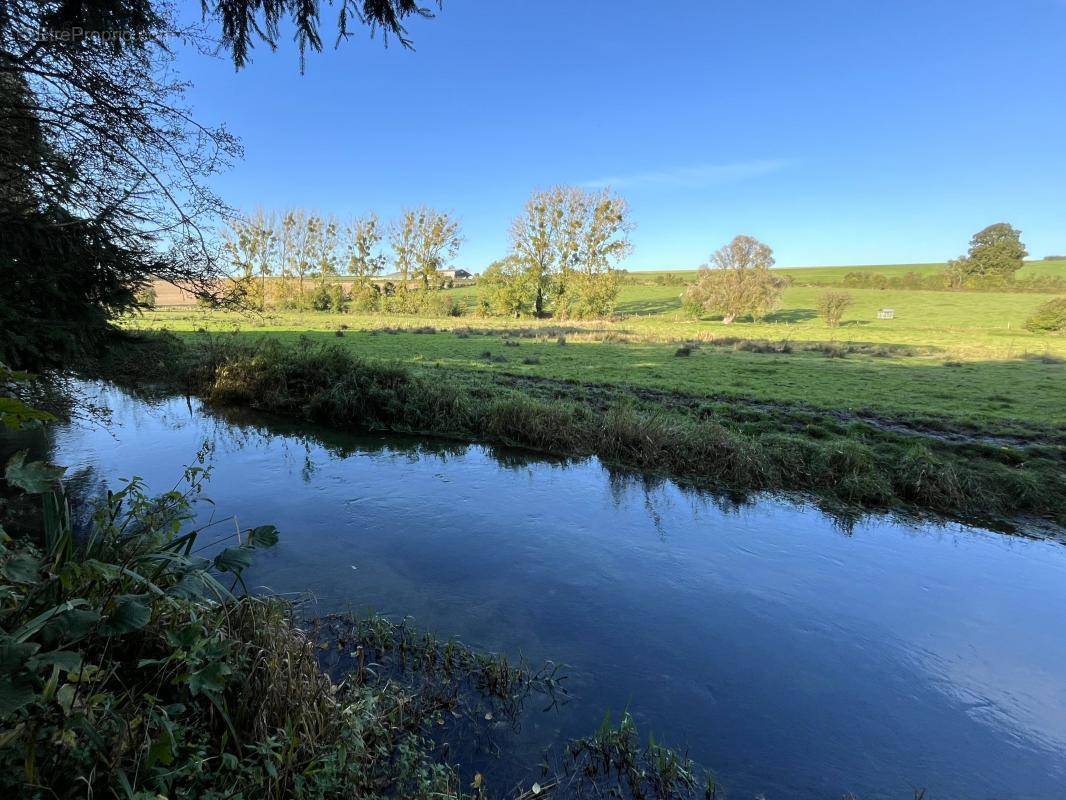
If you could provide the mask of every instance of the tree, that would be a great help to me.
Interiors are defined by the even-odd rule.
[[[308,212],[302,209],[293,209],[285,213],[283,220],[283,236],[287,245],[285,249],[287,260],[285,268],[288,275],[297,277],[296,305],[301,308],[305,303],[304,282],[306,277],[313,274],[317,253],[317,241],[322,220],[313,212]]]
[[[222,129],[196,124],[182,104],[184,86],[168,77],[171,57],[164,44],[174,27],[145,3],[123,3],[8,0],[0,13],[0,227],[5,232],[0,239],[0,316],[5,331],[18,331],[14,342],[1,346],[9,363],[38,368],[65,363],[104,342],[110,318],[132,308],[136,291],[156,276],[209,291],[215,288],[217,248],[204,233],[204,222],[226,210],[204,181],[240,152],[235,139]],[[124,30],[131,34],[120,41],[56,37],[52,31],[69,32],[76,21],[89,30]]]
[[[534,191],[521,214],[512,222],[510,234],[513,254],[524,267],[523,284],[531,293],[533,314],[539,317],[544,315],[549,301],[553,302],[557,313],[586,316],[606,313],[613,307],[618,285],[612,270],[632,249],[627,235],[632,230],[626,202],[608,192],[592,193],[576,187],[557,186],[546,190]]]
[[[825,291],[817,299],[818,314],[824,318],[827,326],[833,328],[838,327],[846,309],[852,305],[853,299],[851,293],[835,291]]]
[[[321,280],[338,276],[339,256],[338,252],[340,231],[338,221],[332,216],[320,216],[316,214],[311,217],[316,221],[311,242],[311,255],[312,269]]]
[[[1008,283],[1013,280],[1015,273],[1024,266],[1024,259],[1028,254],[1021,240],[1021,232],[1007,223],[995,223],[976,233],[971,239],[967,255],[950,261],[946,270],[946,275],[949,285],[955,288],[980,284],[993,285]]]
[[[620,288],[616,267],[633,249],[628,237],[633,227],[629,219],[628,203],[605,190],[597,194],[583,193],[577,206],[581,211],[578,245],[573,260],[563,260],[564,267],[558,304],[561,315],[573,317],[601,317],[613,311]]]
[[[781,292],[787,282],[769,271],[775,262],[770,247],[749,236],[737,236],[728,244],[713,254],[710,263],[702,266],[696,283],[689,286],[684,295],[686,305],[693,306],[703,312],[722,314],[724,324],[731,324],[738,316],[750,315],[757,320],[779,307]]]
[[[260,310],[265,310],[267,278],[272,275],[279,257],[278,248],[279,243],[278,224],[276,215],[257,208],[252,214],[244,218],[231,219],[224,240],[223,248],[230,261],[232,272],[243,276],[248,279],[258,276],[260,283],[258,297]]]
[[[183,40],[208,52],[217,49],[209,25],[220,24],[221,42],[239,68],[247,63],[249,50],[259,40],[275,46],[281,21],[292,19],[301,51],[321,49],[318,0],[216,0],[203,3],[203,23],[190,27],[178,26],[172,3],[161,0],[4,0],[0,9],[0,229],[0,324],[17,334],[0,343],[0,355],[13,363],[35,367],[66,362],[105,341],[111,318],[133,308],[135,291],[156,276],[207,296],[224,289],[216,225],[232,213],[209,187],[210,178],[241,155],[240,143],[227,130],[198,122],[184,104],[186,85],[174,76],[172,41]],[[403,24],[409,17],[432,15],[414,0],[375,0],[358,4],[343,0],[338,18],[338,42],[351,37],[354,20],[410,46]]]
[[[348,274],[362,281],[368,281],[382,272],[387,262],[387,257],[379,251],[381,234],[376,214],[371,213],[367,216],[353,218],[344,226],[341,233],[343,241],[345,269]]]
[[[232,54],[235,65],[239,68],[249,63],[249,51],[258,40],[267,43],[272,50],[277,48],[280,26],[283,20],[289,20],[296,29],[295,37],[300,51],[301,65],[308,49],[321,53],[323,43],[320,31],[321,21],[318,0],[216,0],[212,3],[204,0],[203,15],[220,23],[222,30],[222,43]],[[336,44],[351,37],[350,25],[353,20],[368,27],[372,35],[380,31],[387,42],[391,35],[403,46],[410,48],[413,44],[403,24],[410,17],[432,18],[435,14],[416,0],[341,0],[337,21]],[[436,4],[439,9],[443,3],[437,0]]]
[[[405,210],[401,218],[390,226],[390,240],[395,254],[397,269],[403,276],[404,286],[411,279],[420,281],[424,292],[437,287],[439,271],[456,255],[463,240],[458,220],[448,212],[441,212],[425,206],[414,209]]]

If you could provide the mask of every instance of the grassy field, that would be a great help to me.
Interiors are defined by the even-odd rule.
[[[930,263],[870,265],[779,267],[774,271],[787,275],[798,283],[815,285],[837,283],[849,272],[866,272],[882,274],[888,277],[901,277],[911,272],[923,275],[928,275],[943,271],[946,266],[943,262]],[[1055,276],[1066,277],[1066,259],[1030,261],[1016,274],[1020,278],[1039,276]],[[657,270],[633,272],[629,275],[638,282],[652,282],[661,276],[671,276],[687,280],[694,279],[697,270]]]
[[[130,321],[130,326],[188,334],[199,330],[236,332],[244,339],[266,334],[294,344],[301,336],[338,343],[367,359],[400,362],[418,368],[443,367],[475,377],[493,374],[653,390],[703,397],[804,405],[836,412],[930,418],[973,427],[1066,426],[1066,337],[1033,334],[1022,329],[1023,320],[1052,295],[1017,293],[849,290],[855,300],[839,329],[829,329],[814,313],[818,287],[795,286],[785,291],[782,309],[762,323],[693,320],[680,314],[680,286],[626,285],[614,321],[567,322],[468,317],[434,319],[398,316],[303,313],[256,315],[186,310],[152,312]],[[475,304],[475,287],[453,290],[470,308]],[[878,308],[893,307],[895,320],[877,320]],[[686,358],[675,355],[684,342],[699,343]]]

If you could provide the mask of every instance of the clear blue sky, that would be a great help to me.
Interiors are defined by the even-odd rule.
[[[971,232],[998,220],[1020,226],[1032,256],[1066,252],[1066,0],[678,0],[658,4],[625,0],[447,0],[437,19],[411,22],[415,52],[361,36],[309,59],[303,76],[290,42],[274,53],[260,45],[246,70],[184,51],[178,61],[183,76],[196,84],[189,97],[200,119],[224,122],[243,139],[247,158],[216,182],[224,197],[237,208],[303,206],[341,215],[375,210],[384,217],[421,202],[459,213],[467,240],[456,263],[479,269],[507,251],[507,226],[533,187],[559,184],[610,185],[629,200],[637,226],[629,268],[694,267],[736,233],[750,233],[772,245],[780,265],[939,261],[963,252]]]

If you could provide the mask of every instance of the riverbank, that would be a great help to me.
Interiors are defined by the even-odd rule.
[[[828,414],[801,404],[745,402],[619,387],[427,367],[419,369],[362,360],[346,347],[303,339],[289,345],[272,338],[206,334],[181,338],[164,333],[131,336],[89,371],[129,387],[153,385],[194,393],[218,404],[243,405],[343,428],[374,428],[503,443],[559,455],[596,455],[608,463],[658,472],[737,494],[761,491],[803,492],[842,514],[888,509],[909,514],[931,513],[1008,528],[1020,516],[1035,516],[1059,524],[1066,522],[1066,449],[1051,432],[1013,426],[987,431],[873,414]]]
[[[246,595],[244,574],[262,552],[277,546],[280,534],[271,524],[241,529],[235,517],[198,523],[196,511],[212,469],[203,450],[170,492],[155,496],[136,478],[108,492],[94,508],[65,494],[62,468],[31,460],[23,450],[6,462],[0,516],[8,524],[16,505],[21,511],[18,537],[0,531],[0,788],[8,797],[81,797],[88,794],[133,797],[360,797],[447,800],[493,797],[578,797],[620,791],[631,797],[687,798],[715,796],[715,782],[687,758],[652,742],[642,745],[630,714],[584,738],[567,742],[557,758],[524,770],[518,783],[475,771],[465,762],[471,742],[507,737],[496,721],[517,725],[528,700],[540,708],[566,700],[565,675],[551,662],[538,668],[431,636],[380,616],[343,614],[302,621],[297,606],[281,597]],[[21,427],[25,407],[13,401],[0,412],[5,427]]]

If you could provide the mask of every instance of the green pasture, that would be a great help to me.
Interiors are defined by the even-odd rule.
[[[1022,324],[1052,294],[849,289],[854,301],[839,328],[828,328],[816,312],[819,285],[795,285],[784,291],[781,309],[762,321],[740,320],[728,326],[713,318],[694,319],[681,312],[681,285],[625,284],[612,321],[521,320],[475,316],[477,287],[450,290],[465,308],[465,316],[441,318],[304,312],[255,314],[196,310],[150,312],[129,320],[130,327],[188,332],[231,331],[242,337],[270,335],[295,344],[302,335],[336,342],[368,359],[402,362],[417,367],[445,367],[471,376],[511,375],[659,390],[697,396],[735,398],[764,403],[801,403],[829,410],[934,417],[981,425],[995,423],[1066,425],[1066,337],[1029,333]],[[1066,275],[1066,261],[1030,263],[1025,269]],[[851,266],[806,269],[809,283]],[[674,355],[687,342],[699,343],[687,356]],[[877,319],[881,308],[893,308],[894,320]],[[915,270],[916,265],[896,265],[892,269]],[[763,347],[763,340],[785,346]],[[792,352],[751,352],[760,349]]]
[[[828,284],[839,283],[849,272],[865,272],[881,274],[890,277],[901,277],[911,272],[926,275],[942,272],[946,267],[946,262],[929,263],[869,265],[778,267],[774,271],[788,276],[797,284]],[[1017,277],[1054,276],[1066,277],[1066,260],[1027,261],[1022,269],[1018,271]],[[628,278],[639,283],[653,283],[662,276],[679,277],[686,281],[695,279],[697,269],[672,269],[664,270],[632,271]]]

